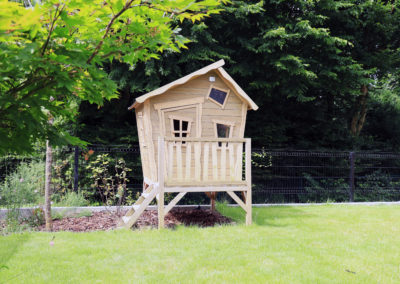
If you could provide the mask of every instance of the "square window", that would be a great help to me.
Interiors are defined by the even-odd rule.
[[[192,120],[190,118],[186,118],[173,115],[172,115],[168,117],[171,121],[171,133],[172,137],[180,138],[184,138],[189,137],[189,136],[191,125]],[[183,142],[178,142],[184,146],[185,142],[186,141],[181,141]]]
[[[229,94],[229,90],[226,90],[211,86],[209,91],[208,98],[211,101],[215,103],[223,108],[227,100]]]

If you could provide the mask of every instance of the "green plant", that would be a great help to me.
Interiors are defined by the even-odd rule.
[[[67,192],[61,199],[59,203],[56,205],[68,207],[73,207],[86,206],[88,205],[88,201],[85,198],[83,194],[84,193],[78,192],[79,193],[73,192]]]
[[[44,163],[41,161],[31,161],[30,163],[24,162],[21,163],[14,172],[7,176],[2,184],[0,184],[0,205],[7,206],[14,204],[18,205],[31,204],[35,204],[38,200],[44,189]]]
[[[349,185],[347,181],[343,178],[335,178],[317,179],[313,177],[308,173],[304,173],[304,176],[307,182],[305,189],[307,192],[306,199],[301,195],[299,196],[300,202],[309,202],[309,200],[316,202],[345,202],[349,200]]]
[[[53,152],[53,158],[55,162],[53,163],[52,182],[52,200],[59,201],[69,191],[73,189],[73,168],[72,166],[73,154],[60,150],[62,149],[58,149]]]
[[[53,220],[62,220],[64,218],[64,214],[60,212],[56,212],[52,211],[52,216]]]
[[[44,212],[42,208],[39,207],[32,210],[32,215],[26,220],[30,227],[37,227],[44,224],[45,223],[45,219]]]
[[[367,175],[363,175],[357,179],[355,197],[355,201],[375,201],[379,200],[386,201],[398,201],[400,197],[398,188],[400,187],[400,181],[399,181],[388,173],[381,169],[379,169]]]
[[[12,231],[16,230],[20,223],[20,213],[19,208],[25,205],[32,204],[37,204],[44,187],[44,163],[41,161],[36,161],[34,160],[29,163],[25,162],[21,163],[14,172],[7,176],[2,184],[0,184],[0,205],[5,206],[8,210],[6,222],[10,229]]]
[[[127,189],[127,183],[129,180],[126,173],[132,170],[127,167],[124,159],[120,158],[116,161],[111,158],[108,154],[98,154],[94,160],[90,160],[86,168],[90,172],[89,176],[94,181],[91,185],[91,188],[98,194],[105,205],[122,205]]]

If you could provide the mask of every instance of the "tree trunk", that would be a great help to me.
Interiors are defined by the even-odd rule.
[[[52,231],[53,229],[52,219],[51,212],[51,189],[52,167],[52,148],[47,139],[46,144],[46,156],[45,177],[45,212],[46,230],[48,231]]]
[[[367,107],[368,89],[366,85],[361,86],[361,94],[358,98],[356,104],[356,110],[353,116],[351,123],[351,134],[354,136],[359,136],[360,133],[364,125],[366,117],[367,111]]]

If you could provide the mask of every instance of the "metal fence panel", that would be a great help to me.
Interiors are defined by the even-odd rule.
[[[327,202],[368,201],[400,201],[400,154],[396,153],[328,151],[297,151],[253,149],[253,203]],[[98,155],[106,155],[113,161],[123,158],[128,168],[132,169],[127,176],[129,180],[127,187],[131,195],[135,195],[142,190],[142,171],[140,161],[140,151],[138,145],[133,147],[93,145],[84,151],[73,147],[69,147],[55,150],[53,173],[54,180],[53,187],[55,193],[78,190],[86,192],[95,191],[92,173],[88,166]],[[44,151],[40,151],[33,157],[7,156],[0,158],[0,185],[6,176],[17,169],[19,163],[23,161],[28,162],[33,159],[44,159]],[[204,194],[188,194],[182,202],[188,204],[208,203],[208,201]],[[219,195],[219,200],[230,199],[224,195]],[[94,199],[99,198],[94,195]]]

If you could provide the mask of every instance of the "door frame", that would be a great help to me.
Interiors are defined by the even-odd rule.
[[[158,112],[160,129],[163,136],[166,137],[165,120],[165,113],[179,110],[183,109],[194,108],[196,109],[196,118],[194,122],[196,123],[196,138],[201,137],[202,127],[201,121],[202,119],[202,104],[204,103],[204,99],[203,97],[197,98],[186,100],[182,100],[164,103],[155,104],[154,107]]]

